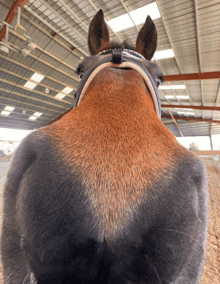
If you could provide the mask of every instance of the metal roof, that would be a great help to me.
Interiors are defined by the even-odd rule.
[[[80,81],[74,72],[82,58],[89,55],[87,42],[88,30],[90,22],[99,9],[103,10],[106,21],[154,2],[150,0],[132,1],[110,0],[31,0],[22,8],[20,22],[26,31],[26,36],[19,35],[15,30],[10,30],[8,40],[10,45],[17,50],[6,53],[0,50],[0,112],[7,106],[15,107],[8,117],[0,114],[0,127],[27,129],[35,129],[46,125],[71,107],[74,102],[74,94]],[[156,0],[161,17],[155,21],[158,32],[158,51],[173,49],[175,57],[156,61],[165,75],[189,74],[220,71],[220,0],[165,0]],[[193,109],[193,106],[214,107],[220,107],[219,77],[215,79],[174,81],[164,82],[164,86],[177,85],[184,85],[185,89],[159,89],[160,98],[163,108],[163,123],[177,136],[201,136],[215,134],[220,134],[220,124],[211,121],[220,121],[220,110]],[[110,40],[120,42],[127,40],[133,45],[142,24],[116,33],[110,29]],[[7,0],[0,0],[0,20],[4,21],[11,7],[17,1]],[[32,91],[24,86],[35,72],[45,76]],[[37,46],[25,57],[21,50],[27,46],[27,35]],[[66,86],[73,90],[62,99],[54,97],[61,92]],[[34,121],[28,119],[36,112],[42,112],[41,116]],[[17,15],[10,25],[15,26],[17,22]],[[191,110],[187,112],[184,106],[192,106]],[[172,105],[182,106],[182,108],[176,108]],[[186,99],[178,98],[185,95]],[[183,117],[191,120],[178,119]],[[171,113],[175,120],[170,117]]]

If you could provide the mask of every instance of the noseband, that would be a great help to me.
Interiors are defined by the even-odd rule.
[[[159,96],[157,87],[152,77],[147,69],[144,64],[146,60],[142,55],[134,51],[125,49],[120,50],[116,49],[104,51],[97,55],[99,59],[97,63],[89,72],[85,72],[82,78],[82,80],[77,90],[76,95],[76,99],[75,103],[73,107],[74,108],[80,103],[86,91],[93,80],[100,71],[106,68],[111,67],[124,69],[129,68],[137,71],[143,78],[149,91],[153,101],[155,110],[159,118],[161,118],[161,108]]]

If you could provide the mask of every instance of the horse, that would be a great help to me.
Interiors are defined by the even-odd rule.
[[[120,45],[110,42],[108,28],[104,20],[103,10],[99,10],[89,25],[88,44],[91,56],[83,60],[77,70],[82,82],[76,94],[76,105],[55,122],[28,135],[16,150],[8,175],[4,193],[4,211],[1,246],[4,284],[153,284],[198,284],[204,266],[208,220],[208,198],[206,172],[202,163],[189,151],[179,144],[174,136],[161,121],[157,88],[162,80],[162,73],[158,65],[151,60],[155,52],[157,44],[157,33],[155,25],[149,15],[138,34],[135,48],[130,47],[126,42]]]

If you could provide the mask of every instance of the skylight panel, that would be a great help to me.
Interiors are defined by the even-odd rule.
[[[44,76],[40,74],[36,73],[34,73],[30,79],[34,81],[39,83],[40,82],[43,80]]]
[[[31,117],[30,115],[29,120],[35,121],[36,119],[40,117],[43,113],[37,112],[35,112]]]
[[[177,97],[176,95],[177,99],[184,100],[189,100],[189,96],[185,95],[177,95]]]
[[[146,21],[146,17],[149,15],[152,19],[153,20],[160,18],[161,16],[157,6],[156,2],[150,4],[137,9],[131,12],[130,11],[130,15],[135,24],[138,25],[144,23]]]
[[[61,92],[66,93],[64,94],[68,94],[73,91],[73,89],[69,87],[65,87]]]
[[[34,116],[39,117],[43,114],[39,112],[36,112],[32,115]]]
[[[61,93],[58,93],[55,97],[59,99],[63,99],[66,95]]]
[[[24,87],[28,88],[32,90],[37,86],[37,83],[31,82],[32,81],[27,81],[24,86]]]
[[[12,112],[15,108],[16,107],[7,106],[3,109],[10,112]]]
[[[154,2],[150,4],[139,8],[130,12],[129,14],[127,13],[113,19],[107,22],[111,29],[115,32],[121,31],[134,26],[134,22],[136,26],[145,22],[148,15],[154,20],[161,17],[156,2]],[[129,16],[130,13],[130,18]]]
[[[30,116],[29,119],[30,120],[34,121],[39,117],[34,116]]]
[[[125,15],[122,15],[111,20],[107,22],[111,29],[115,32],[116,32],[127,29],[128,28],[133,27],[134,25],[128,14],[123,14]]]
[[[175,99],[174,95],[166,95],[165,98],[168,99]]]
[[[9,116],[11,112],[10,111],[6,111],[4,110],[0,113],[5,116]]]
[[[169,50],[164,50],[155,52],[154,57],[156,60],[164,59],[169,58],[171,58],[175,56],[173,50],[171,49],[167,49]]]
[[[186,86],[184,85],[161,85],[163,86],[159,86],[159,90],[168,90],[172,89],[175,90],[182,89],[186,89]]]
[[[194,112],[190,112],[188,111],[184,113],[187,115],[195,115],[195,113]]]
[[[183,111],[178,111],[176,112],[180,115],[184,115],[186,113]]]

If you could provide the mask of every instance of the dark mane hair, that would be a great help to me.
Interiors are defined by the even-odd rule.
[[[105,48],[106,50],[111,49],[118,49],[122,48],[126,49],[135,50],[135,49],[131,44],[126,41],[124,41],[121,43],[112,42]]]

